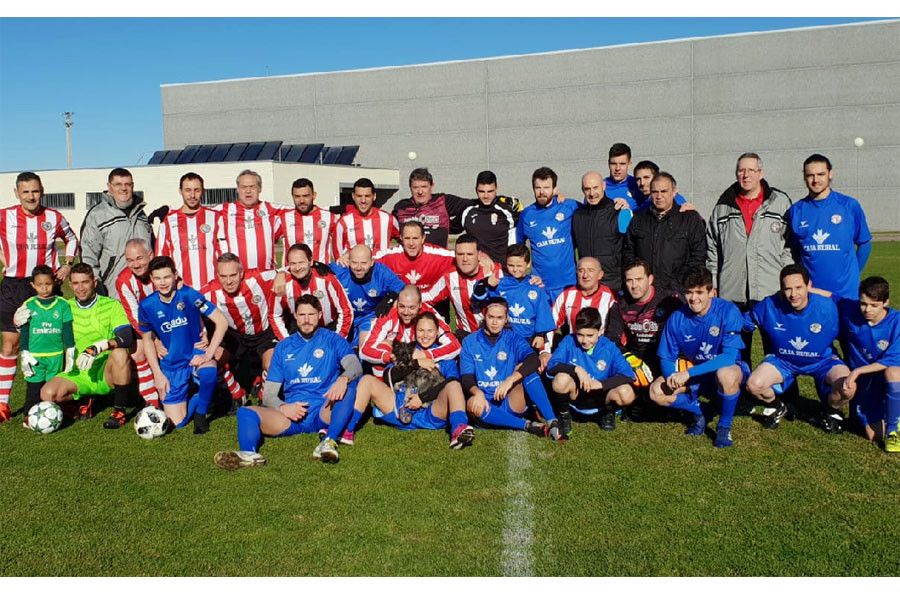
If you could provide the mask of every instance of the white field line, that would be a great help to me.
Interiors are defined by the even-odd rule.
[[[531,463],[528,446],[528,436],[525,432],[509,431],[506,445],[508,474],[507,485],[508,496],[504,512],[504,523],[501,559],[501,575],[506,576],[532,576],[532,560],[531,547],[534,539],[533,530],[533,520],[532,488],[527,479],[531,468]]]

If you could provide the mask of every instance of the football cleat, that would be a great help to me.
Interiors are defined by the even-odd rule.
[[[227,470],[235,470],[244,467],[261,466],[266,464],[266,459],[258,453],[251,451],[224,451],[216,453],[214,457],[214,462],[219,468]]]
[[[825,432],[831,434],[840,434],[843,430],[843,418],[840,413],[830,412],[832,413],[823,412],[820,419],[820,425]]]
[[[548,435],[551,440],[558,442],[565,442],[568,440],[568,436],[561,431],[560,427],[560,423],[558,419],[554,419],[549,423],[548,430]]]
[[[615,411],[605,411],[602,415],[600,421],[600,426],[601,430],[606,431],[614,431],[616,427],[616,418]]]
[[[92,406],[93,398],[87,398],[83,404],[79,406],[77,417],[76,419],[80,421],[87,420],[93,417],[92,410]]]
[[[10,420],[12,416],[12,413],[9,404],[6,402],[0,402],[0,424]],[[27,417],[27,411],[26,413],[26,419]]]
[[[343,445],[351,446],[355,445],[354,444],[355,431],[345,430],[342,435],[339,442]]]
[[[721,427],[717,427],[714,445],[717,448],[723,448],[733,446],[733,441],[731,433],[731,428],[727,427]]]
[[[572,415],[571,411],[565,411],[560,413],[558,417],[560,434],[567,438],[571,435],[572,431]]]
[[[209,423],[206,415],[199,413],[194,413],[192,420],[194,427],[193,432],[195,435],[204,434],[209,431]]]
[[[525,425],[525,431],[529,433],[533,434],[537,436],[544,437],[548,436],[549,430],[548,426],[541,422],[537,422],[529,420],[526,420]]]
[[[450,448],[456,450],[461,449],[472,444],[475,437],[475,431],[473,427],[467,424],[458,424],[451,433],[450,444]]]
[[[693,436],[701,436],[705,432],[706,426],[706,420],[702,414],[693,414],[691,424],[685,430],[685,434]]]
[[[888,434],[885,439],[885,451],[887,452],[896,453],[900,452],[900,433],[895,431]]]
[[[788,410],[786,404],[781,400],[778,407],[772,408],[767,408],[762,411],[765,415],[767,410],[772,412],[764,417],[761,423],[763,428],[772,430],[778,428],[782,419],[784,418]]]
[[[313,458],[318,459],[325,463],[337,463],[339,460],[339,454],[337,448],[337,443],[332,439],[326,438],[317,445],[312,454]]]
[[[126,414],[124,410],[114,409],[109,418],[104,422],[103,427],[106,429],[117,429],[125,425],[126,421]]]

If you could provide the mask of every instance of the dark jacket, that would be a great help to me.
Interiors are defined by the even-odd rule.
[[[464,210],[461,219],[463,230],[477,238],[479,249],[486,253],[494,262],[505,264],[507,247],[516,242],[516,216],[496,200],[487,207],[479,201]]]
[[[604,272],[602,282],[616,292],[622,289],[622,255],[624,236],[618,229],[618,221],[619,211],[615,210],[613,200],[604,197],[596,206],[586,202],[582,203],[572,217],[572,235],[578,258],[593,257],[599,260]]]
[[[653,207],[638,212],[631,221],[624,244],[623,260],[626,264],[637,258],[650,262],[656,286],[662,289],[670,288],[680,290],[682,276],[691,268],[704,266],[706,262],[707,247],[705,223],[700,215],[695,211],[683,212],[674,206],[660,219]]]

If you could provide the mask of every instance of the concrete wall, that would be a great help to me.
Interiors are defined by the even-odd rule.
[[[403,181],[412,167],[428,166],[436,177],[437,189],[473,197],[476,172],[490,167],[499,175],[502,191],[531,199],[530,174],[537,166],[550,165],[560,176],[560,191],[579,196],[580,175],[588,169],[605,170],[607,149],[620,140],[632,146],[635,161],[650,158],[679,179],[679,189],[706,213],[733,177],[735,157],[747,150],[762,154],[768,181],[798,199],[805,195],[801,172],[802,159],[814,152],[826,153],[835,165],[834,188],[861,198],[874,230],[900,231],[900,213],[891,176],[884,173],[900,166],[900,20],[614,47],[492,59],[381,69],[162,86],[165,148],[179,148],[188,144],[259,140],[276,140],[362,146],[356,161],[367,166],[399,169]],[[861,150],[852,145],[857,136],[866,140]],[[407,159],[409,150],[418,153],[415,163]]]

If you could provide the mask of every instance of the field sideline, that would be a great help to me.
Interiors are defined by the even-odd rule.
[[[601,432],[595,424],[576,424],[573,440],[565,446],[517,433],[479,430],[474,446],[461,452],[449,451],[445,433],[400,432],[368,423],[357,435],[357,446],[341,448],[341,463],[330,467],[311,460],[314,435],[267,441],[261,450],[270,461],[266,467],[230,473],[214,468],[212,454],[236,446],[235,418],[215,419],[208,434],[196,437],[185,430],[150,443],[136,438],[130,425],[117,432],[102,429],[107,412],[44,437],[22,429],[20,416],[0,427],[2,486],[0,490],[0,576],[260,575],[311,576],[334,575],[699,575],[732,576],[775,575],[898,575],[900,460],[852,433],[832,436],[798,420],[768,432],[747,415],[735,419],[733,449],[713,449],[711,438],[684,437],[682,425],[624,422],[612,433]],[[900,304],[900,243],[877,242],[865,272],[887,277]],[[13,392],[12,409],[21,407],[25,390],[19,376]],[[811,382],[800,384],[804,398],[811,399]]]

